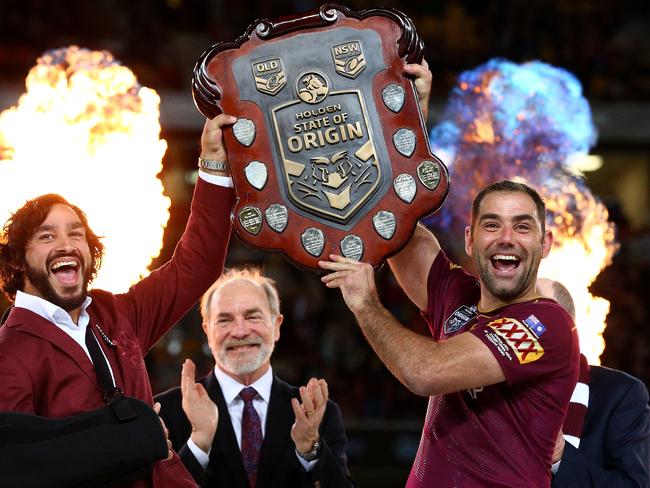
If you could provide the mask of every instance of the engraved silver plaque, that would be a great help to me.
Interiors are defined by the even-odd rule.
[[[286,207],[282,205],[278,204],[273,204],[266,209],[265,214],[267,223],[271,229],[281,234],[285,229],[287,225],[288,219],[288,212]]]
[[[405,98],[405,94],[404,90],[399,84],[391,83],[386,86],[382,91],[382,98],[385,104],[391,111],[395,113],[399,113],[404,106]]]
[[[415,149],[416,145],[416,138],[414,133],[411,129],[401,128],[393,136],[393,142],[396,148],[402,155],[406,157],[410,157],[413,153]]]
[[[255,137],[256,131],[254,122],[252,120],[244,118],[239,118],[232,128],[234,136],[239,143],[247,147],[250,147]]]
[[[363,254],[363,242],[358,236],[354,235],[347,235],[340,243],[340,248],[343,256],[354,260],[359,261]]]
[[[383,210],[376,213],[373,217],[373,225],[377,233],[383,238],[388,240],[392,239],[396,229],[396,221],[395,217],[393,213],[388,211]]]
[[[306,229],[301,236],[301,241],[304,248],[311,255],[316,257],[320,256],[323,250],[324,246],[324,235],[321,230],[316,228],[311,227]]]
[[[246,166],[244,171],[247,180],[252,186],[258,190],[262,190],[266,184],[268,176],[268,172],[265,164],[258,161],[252,161]]]
[[[404,173],[399,175],[394,179],[393,184],[394,189],[396,193],[400,199],[407,203],[411,203],[415,197],[417,186],[414,178],[409,174]]]
[[[239,219],[242,226],[245,230],[251,234],[256,235],[260,232],[262,225],[262,216],[261,212],[257,207],[249,206],[245,206],[239,213]]]
[[[419,179],[423,185],[427,188],[432,191],[436,189],[439,183],[440,179],[440,170],[438,164],[433,161],[427,160],[419,164],[417,168],[417,174]]]

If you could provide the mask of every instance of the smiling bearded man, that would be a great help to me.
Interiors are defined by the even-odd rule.
[[[171,487],[196,486],[190,475],[172,450],[163,450],[165,440],[159,420],[147,406],[153,406],[153,397],[143,357],[156,343],[200,298],[221,273],[230,234],[229,217],[234,199],[222,138],[222,129],[237,120],[222,113],[205,124],[201,140],[201,156],[189,220],[171,259],[119,295],[89,287],[100,266],[103,246],[89,225],[83,212],[59,195],[47,194],[29,200],[8,219],[0,232],[0,287],[13,304],[0,331],[0,411],[51,418],[59,425],[60,419],[87,415],[108,405],[120,420],[133,419],[133,411],[117,408],[132,402],[128,397],[139,400],[152,421],[153,432],[143,434],[148,440],[158,434],[161,450],[169,457],[154,462],[140,461],[123,447],[138,444],[109,430],[114,436],[99,443],[103,447],[102,456],[95,456],[86,471],[75,464],[78,452],[86,453],[98,443],[84,431],[79,442],[65,444],[65,435],[52,435],[65,447],[51,450],[74,463],[70,470],[51,461],[54,456],[38,459],[51,434],[24,436],[29,468],[15,462],[17,474],[26,486],[72,486],[103,485]],[[131,462],[139,464],[126,480],[122,475]],[[54,474],[65,473],[65,480],[55,481]],[[42,478],[40,482],[30,481],[34,472]]]
[[[524,185],[517,185],[510,182],[504,182],[489,191],[485,190],[478,195],[473,204],[472,213],[472,226],[465,229],[466,253],[472,257],[481,279],[483,285],[488,293],[481,297],[489,302],[495,299],[504,303],[535,295],[536,278],[541,259],[549,253],[552,243],[552,234],[545,229],[545,206],[538,194]],[[511,222],[503,222],[507,218]]]
[[[348,474],[345,433],[339,407],[329,399],[326,381],[313,378],[305,386],[297,388],[284,382],[273,373],[270,361],[283,319],[278,292],[273,281],[254,268],[237,268],[226,271],[204,295],[201,302],[203,328],[216,365],[208,375],[194,384],[195,367],[192,361],[186,360],[182,370],[181,386],[155,396],[161,407],[160,415],[168,426],[173,446],[200,486],[239,488],[263,488],[284,487],[307,488],[351,488],[356,486]]]
[[[35,208],[51,208],[45,219],[34,231],[32,236],[25,244],[24,260],[25,264],[25,279],[23,291],[41,297],[68,312],[73,311],[82,306],[87,296],[88,285],[94,274],[94,260],[91,254],[100,256],[103,247],[86,222],[86,218],[82,211],[58,195],[50,194],[38,198],[31,205]],[[66,233],[70,243],[66,249],[56,247],[55,240],[56,233]]]
[[[15,213],[5,226],[6,244],[0,247],[2,262],[0,269],[0,278],[4,286],[5,293],[12,299],[20,291],[40,297],[68,312],[80,308],[87,296],[87,288],[99,269],[104,246],[88,225],[85,214],[77,207],[69,203],[58,194],[47,194],[31,200]],[[66,244],[64,248],[57,244],[57,239],[60,234],[65,234]]]
[[[471,226],[465,230],[465,249],[479,271],[480,280],[450,262],[433,235],[421,225],[417,227],[409,243],[389,261],[392,270],[407,295],[421,310],[430,327],[432,339],[418,334],[401,325],[381,304],[375,286],[373,269],[368,265],[335,255],[319,263],[322,268],[333,272],[321,278],[329,287],[338,287],[372,347],[395,376],[416,394],[430,397],[426,420],[418,452],[407,483],[408,488],[437,486],[472,487],[549,487],[552,451],[578,376],[579,360],[578,338],[572,319],[559,304],[537,295],[536,280],[540,260],[550,252],[553,234],[545,228],[545,205],[537,192],[525,185],[509,181],[493,183],[477,195],[473,205]]]

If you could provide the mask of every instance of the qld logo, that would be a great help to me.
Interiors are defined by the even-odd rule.
[[[275,95],[286,85],[286,79],[283,67],[280,58],[275,57],[254,62],[251,65],[257,90],[270,95]]]

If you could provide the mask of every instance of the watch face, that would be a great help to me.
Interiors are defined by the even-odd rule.
[[[302,458],[307,461],[312,461],[318,458],[320,454],[320,441],[316,441],[313,446],[312,450],[311,451],[306,453],[302,453],[298,452],[298,455]]]

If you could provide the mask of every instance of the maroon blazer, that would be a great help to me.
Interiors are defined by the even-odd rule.
[[[110,363],[116,382],[127,396],[132,396],[152,405],[152,393],[143,357],[151,348],[196,302],[222,272],[231,228],[229,222],[233,199],[232,190],[207,183],[199,179],[196,184],[190,219],[170,261],[130,288],[128,292],[116,295],[100,290],[91,291],[92,302],[87,309],[92,326],[98,325],[115,344],[113,348],[104,341],[99,342]],[[16,411],[51,417],[64,417],[103,407],[102,394],[92,363],[80,346],[64,332],[46,320],[26,309],[14,307],[5,323],[0,329],[0,411]],[[156,463],[151,482],[137,482],[132,486],[194,486],[193,480],[175,454],[172,459]]]

